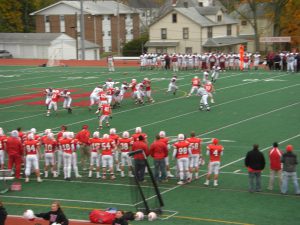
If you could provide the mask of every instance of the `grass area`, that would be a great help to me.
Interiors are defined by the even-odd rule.
[[[48,127],[57,132],[62,124],[68,125],[68,130],[78,132],[83,124],[88,124],[92,132],[98,127],[98,121],[93,112],[89,112],[86,105],[89,99],[89,94],[97,84],[101,84],[110,77],[119,82],[135,78],[139,81],[146,77],[152,80],[154,103],[136,106],[131,99],[125,99],[121,108],[114,110],[111,126],[116,128],[118,133],[128,130],[131,134],[138,125],[148,134],[151,143],[156,133],[163,129],[173,141],[179,132],[188,135],[193,129],[203,140],[203,150],[211,138],[217,137],[225,147],[218,189],[203,186],[206,165],[201,168],[201,179],[184,186],[176,186],[176,178],[159,185],[165,204],[165,216],[177,213],[166,220],[135,222],[132,224],[172,224],[176,225],[203,224],[216,225],[223,224],[296,225],[300,219],[297,210],[300,206],[300,197],[293,195],[292,185],[287,196],[280,195],[278,187],[273,191],[267,191],[267,187],[269,171],[268,164],[263,174],[263,189],[261,193],[250,194],[247,190],[248,178],[246,169],[243,164],[243,158],[254,143],[258,143],[266,158],[271,145],[275,141],[279,141],[282,151],[287,144],[293,144],[299,159],[300,139],[299,129],[300,125],[300,90],[299,74],[291,74],[279,72],[254,71],[248,72],[229,71],[222,73],[216,84],[215,104],[211,104],[211,112],[198,111],[200,97],[194,96],[186,99],[192,77],[196,75],[202,77],[202,73],[190,71],[178,73],[179,90],[176,96],[164,94],[173,72],[159,71],[139,71],[135,68],[117,68],[116,73],[108,73],[105,68],[79,68],[5,67],[0,68],[0,126],[7,132],[21,126],[25,131],[34,127],[41,133]],[[52,200],[59,198],[68,217],[76,219],[87,219],[90,210],[96,208],[115,207],[126,210],[133,210],[131,198],[131,188],[129,180],[118,176],[116,181],[104,181],[87,178],[86,171],[80,171],[84,177],[68,182],[63,181],[61,177],[54,179],[47,179],[42,183],[36,183],[34,179],[30,184],[23,183],[22,192],[9,192],[0,197],[10,214],[20,215],[25,209],[30,208],[37,212],[47,210]],[[74,109],[71,116],[61,108],[57,117],[45,117],[46,112],[42,90],[50,86],[56,88],[68,88],[72,90]],[[109,132],[106,127],[101,133]],[[176,163],[171,160],[173,168]]]

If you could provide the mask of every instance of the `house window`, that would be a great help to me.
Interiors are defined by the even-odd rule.
[[[60,15],[60,32],[63,33],[65,32],[65,20],[64,15]]]
[[[247,21],[246,20],[242,20],[241,23],[242,26],[246,26],[247,25]]]
[[[110,16],[107,16],[107,20],[110,20]]]
[[[183,28],[183,39],[189,39],[189,28]]]
[[[217,21],[220,22],[222,21],[222,15],[218,15],[217,17]]]
[[[231,36],[232,34],[232,25],[227,25],[227,36]]]
[[[130,30],[131,34],[133,34],[133,29]]]
[[[110,52],[112,51],[112,47],[110,45],[108,49],[109,49],[109,53]]]
[[[172,15],[172,21],[173,23],[177,23],[177,14],[175,13],[173,14]]]
[[[45,16],[45,21],[46,23],[50,23],[50,19],[49,16]]]
[[[207,36],[208,38],[212,38],[213,36],[213,27],[208,27],[207,30]]]
[[[167,39],[167,29],[166,28],[162,28],[161,31],[161,39]]]
[[[142,15],[142,17],[145,17],[145,12],[143,12]]]
[[[198,2],[198,6],[201,7],[203,7],[203,2]]]
[[[185,8],[188,8],[188,2],[184,2],[183,5]]]
[[[186,47],[185,49],[185,53],[188,54],[192,54],[192,47]]]
[[[111,31],[108,31],[108,36],[111,36]]]

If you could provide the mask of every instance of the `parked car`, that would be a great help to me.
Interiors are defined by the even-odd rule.
[[[12,58],[13,57],[11,53],[6,50],[0,50],[0,58]]]

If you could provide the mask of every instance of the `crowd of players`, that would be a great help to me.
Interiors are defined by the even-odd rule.
[[[165,131],[160,131],[156,140],[163,143],[168,151],[163,152],[154,145],[148,146],[147,134],[142,132],[142,127],[137,127],[134,134],[130,135],[128,131],[124,131],[121,136],[118,135],[115,128],[111,128],[108,134],[100,135],[99,131],[96,131],[91,134],[87,125],[83,125],[81,130],[76,134],[67,130],[67,127],[63,125],[57,134],[52,133],[51,129],[46,129],[42,135],[38,135],[35,127],[24,133],[20,128],[11,132],[11,137],[6,136],[2,128],[0,128],[0,159],[1,169],[5,169],[5,155],[8,154],[8,169],[12,169],[14,163],[16,178],[20,178],[21,163],[25,164],[25,182],[29,182],[30,174],[34,171],[37,178],[37,182],[42,182],[40,170],[41,159],[44,159],[44,177],[48,178],[51,172],[53,177],[58,177],[63,170],[63,176],[65,180],[70,180],[73,169],[75,178],[81,177],[78,168],[78,152],[80,152],[81,164],[83,170],[87,170],[85,162],[89,161],[89,166],[88,177],[92,177],[94,172],[96,177],[105,180],[108,175],[112,180],[116,179],[115,170],[119,172],[121,177],[125,177],[125,166],[127,166],[128,177],[133,177],[132,168],[132,160],[128,153],[137,149],[140,142],[146,143],[147,147],[144,151],[146,156],[152,156],[154,160],[163,159],[165,169],[167,173],[165,178],[156,172],[156,181],[165,181],[170,178],[175,176],[171,173],[169,161],[169,154],[172,158],[177,160],[177,175],[179,179],[178,184],[183,184],[199,178],[199,166],[204,164],[204,157],[202,156],[201,147],[202,140],[196,136],[195,132],[191,132],[190,137],[186,138],[184,134],[179,134],[175,141],[168,138]],[[205,184],[208,186],[211,172],[215,174],[214,181],[214,186],[218,185],[217,181],[220,162],[220,158],[223,153],[223,148],[219,143],[218,139],[214,138],[211,143],[207,146],[207,153],[210,162],[208,175]],[[21,142],[20,160],[15,160],[16,142]],[[167,153],[171,149],[171,145],[173,150],[172,154]],[[12,150],[12,140],[14,144],[14,148]]]

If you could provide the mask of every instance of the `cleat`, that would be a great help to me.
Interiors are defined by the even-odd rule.
[[[37,179],[37,183],[38,182],[40,183],[44,181],[39,177]]]
[[[169,178],[173,178],[176,177],[172,174],[168,174],[167,177]]]
[[[76,178],[81,178],[82,177],[79,173],[78,175],[77,173]]]
[[[106,176],[102,176],[102,179],[105,180],[106,180]]]
[[[27,176],[25,179],[26,184],[27,183],[29,182],[29,178]]]
[[[113,180],[117,179],[116,178],[115,175],[112,175],[110,179]]]
[[[209,181],[207,181],[203,184],[207,186],[209,185]]]
[[[178,185],[181,185],[186,184],[182,181],[177,182]]]

